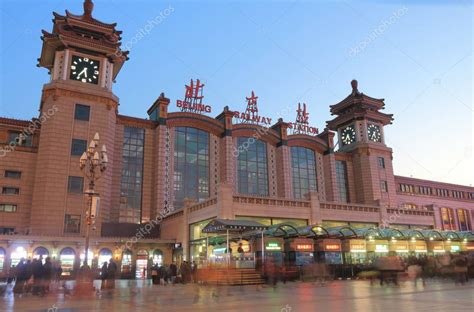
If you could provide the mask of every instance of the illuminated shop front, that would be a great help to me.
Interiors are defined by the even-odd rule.
[[[111,250],[107,248],[103,248],[99,251],[98,258],[98,266],[101,267],[105,263],[109,263],[109,262],[113,255]]]
[[[323,239],[318,241],[317,246],[317,256],[318,262],[329,264],[342,264],[343,260],[342,253],[342,245],[341,240],[337,239]]]
[[[76,255],[75,250],[69,247],[66,247],[61,250],[59,255],[59,259],[62,269],[63,270],[62,275],[66,276],[70,276],[71,275],[74,268],[75,261]]]
[[[93,253],[89,248],[87,262],[87,264],[90,266],[88,267],[92,267],[93,257],[94,257]],[[85,260],[85,252],[84,252],[80,254],[80,265],[82,266]]]
[[[138,279],[145,279],[147,278],[148,260],[148,253],[146,250],[142,249],[137,252],[136,267],[135,277]]]
[[[191,241],[190,251],[194,251],[190,257],[195,257],[205,264],[228,266],[238,268],[255,268],[256,264],[256,243],[255,236],[262,236],[267,227],[254,221],[242,220],[212,219],[202,229],[202,233],[193,233],[194,237],[204,235],[207,237]],[[194,229],[198,228],[202,225],[197,224]]]
[[[400,240],[392,239],[389,243],[389,251],[391,255],[396,255],[404,257],[408,257],[409,253],[408,241],[404,240]]]
[[[444,243],[443,241],[429,241],[427,244],[428,249],[428,253],[432,255],[435,254],[445,253],[446,252],[445,248]]]
[[[427,247],[427,243],[423,240],[411,239],[409,242],[409,250],[410,252],[416,254],[414,255],[421,254],[426,254],[428,251]]]
[[[293,265],[300,266],[314,263],[315,259],[314,250],[314,240],[310,238],[291,238],[285,240],[285,246],[286,260],[291,267]]]
[[[163,264],[163,253],[160,249],[156,249],[153,251],[152,260],[152,264],[155,266],[161,267]]]
[[[127,249],[125,249],[122,253],[121,268],[121,272],[123,277],[129,277],[130,279],[132,272],[132,256],[133,254],[131,250]]]
[[[11,254],[11,266],[17,266],[21,259],[27,260],[27,252],[25,248],[21,246],[18,246]]]
[[[345,264],[365,264],[367,260],[367,243],[365,239],[347,239],[342,242],[342,246],[344,261]]]

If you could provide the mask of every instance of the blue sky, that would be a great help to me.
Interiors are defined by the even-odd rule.
[[[386,112],[394,114],[395,122],[385,128],[386,144],[394,149],[394,166],[396,174],[468,185],[474,184],[472,91],[473,12],[472,1],[367,1],[242,1],[238,2],[210,1],[155,1],[95,0],[94,17],[105,22],[118,22],[118,29],[123,30],[123,42],[131,47],[130,58],[118,76],[114,91],[120,98],[120,114],[146,118],[146,110],[162,91],[174,102],[184,96],[184,85],[192,78],[200,78],[205,84],[205,102],[213,106],[212,116],[216,115],[227,105],[236,110],[244,110],[246,97],[253,89],[259,97],[260,114],[275,118],[289,105],[294,109],[299,101],[308,104],[311,123],[322,130],[330,116],[328,106],[338,102],[350,93],[350,79],[358,79],[360,91],[377,98],[385,98]],[[1,22],[0,53],[0,115],[23,119],[37,116],[42,86],[49,78],[46,69],[36,67],[41,48],[41,29],[51,30],[52,10],[63,14],[65,9],[82,14],[82,1],[49,0],[1,0],[0,5]],[[136,35],[161,14],[162,18],[142,39],[131,41]],[[287,122],[296,118],[292,112],[283,116]]]

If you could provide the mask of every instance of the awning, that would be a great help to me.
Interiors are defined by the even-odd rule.
[[[235,233],[242,233],[250,231],[262,231],[267,229],[268,227],[261,224],[257,222],[249,220],[238,220],[218,219],[214,219],[207,224],[207,226],[202,229],[202,233],[224,233],[228,231]]]

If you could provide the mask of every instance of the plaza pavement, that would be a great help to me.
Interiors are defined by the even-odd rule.
[[[308,311],[381,311],[385,312],[396,311],[447,311],[451,312],[462,311],[472,311],[474,307],[474,282],[461,286],[449,281],[429,281],[425,288],[420,283],[416,286],[411,282],[404,282],[398,287],[392,285],[381,287],[365,281],[334,281],[323,286],[313,283],[292,282],[275,287],[269,286],[199,286],[194,284],[169,286],[152,285],[147,281],[117,281],[117,289],[86,295],[65,294],[61,291],[41,297],[29,295],[17,296],[12,293],[10,287],[3,293],[0,304],[0,311],[46,311],[65,312],[88,311],[125,311],[129,312],[148,311],[267,311],[287,312]]]

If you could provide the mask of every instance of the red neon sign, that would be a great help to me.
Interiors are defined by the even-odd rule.
[[[296,247],[297,250],[303,250],[307,251],[308,250],[312,250],[313,248],[311,244],[297,244]]]
[[[340,246],[341,245],[335,244],[326,244],[325,246],[325,250],[334,250],[339,251],[341,249]]]

